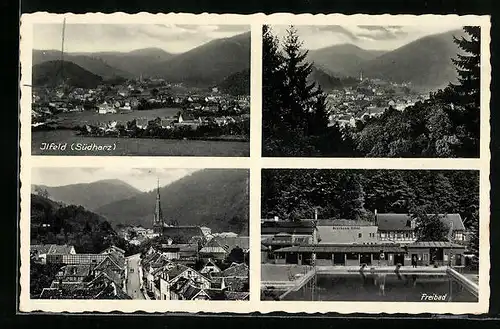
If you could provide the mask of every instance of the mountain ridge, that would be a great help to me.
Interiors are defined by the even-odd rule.
[[[214,231],[237,231],[236,233],[248,234],[249,203],[248,194],[248,171],[239,169],[202,169],[160,188],[160,195],[165,222],[175,221],[180,225],[189,225],[208,226]],[[110,203],[100,207],[94,211],[103,216],[114,225],[120,224],[129,225],[141,225],[145,227],[151,227],[156,197],[156,190],[144,192],[130,198]]]
[[[58,186],[50,186],[38,184],[32,185],[32,190],[39,188],[47,191],[50,197],[53,201],[66,203],[64,204],[80,205],[92,211],[106,204],[119,200],[125,199],[141,193],[141,191],[127,183],[117,179],[106,179],[88,183],[81,183]]]
[[[198,86],[207,86],[216,84],[232,74],[242,71],[250,67],[250,32],[246,32],[231,37],[212,40],[204,44],[166,60],[151,66],[146,70],[146,74],[153,77],[159,77],[174,82],[183,82],[187,84]]]
[[[456,70],[451,60],[459,52],[459,48],[453,41],[453,36],[461,36],[465,33],[461,30],[452,30],[446,32],[425,36],[390,51],[382,52],[367,50],[352,44],[344,44],[331,46],[315,50],[309,51],[307,59],[324,72],[335,77],[347,76],[358,77],[362,71],[364,77],[371,78],[378,78],[400,83],[409,81],[417,87],[431,90],[444,87],[450,82],[455,82],[457,75]]]

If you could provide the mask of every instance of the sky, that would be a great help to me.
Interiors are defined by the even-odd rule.
[[[353,44],[361,48],[369,50],[393,50],[427,35],[437,34],[462,28],[462,25],[453,26],[449,25],[445,26],[435,26],[431,25],[427,26],[422,25],[400,26],[379,26],[360,25],[356,26],[324,25],[325,26],[316,25],[314,26],[295,26],[299,36],[303,43],[303,48],[313,50],[339,44]],[[281,39],[289,26],[275,25],[270,27],[276,36]]]
[[[109,179],[118,179],[123,181],[144,192],[150,191],[156,188],[158,178],[161,187],[169,184],[200,169],[165,169],[133,168],[113,168],[109,167],[103,168],[32,168],[32,184],[38,185],[59,186],[82,183],[87,183]]]
[[[225,38],[250,31],[250,25],[193,25],[129,24],[125,25],[113,24],[72,24],[67,21],[65,28],[65,51],[70,52],[128,51],[145,48],[159,48],[172,53],[182,53],[215,39]],[[51,49],[60,50],[62,43],[62,19],[60,24],[34,24],[33,39],[33,48],[45,50]]]

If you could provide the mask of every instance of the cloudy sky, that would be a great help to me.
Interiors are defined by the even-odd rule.
[[[113,24],[71,24],[67,22],[65,30],[65,51],[70,52],[124,51],[153,47],[160,48],[172,53],[182,53],[203,44],[215,39],[224,38],[250,31],[250,26],[246,25],[172,25],[150,24],[123,25]],[[38,24],[34,25],[33,49],[51,49],[60,50],[62,38],[62,19],[60,24]]]
[[[100,180],[113,179],[118,179],[123,181],[144,192],[155,189],[157,185],[157,177],[160,181],[160,186],[165,186],[200,169],[159,169],[137,168],[112,168],[108,167],[106,168],[32,168],[32,184],[52,186],[61,186],[80,183],[88,183]]]
[[[295,26],[302,41],[304,49],[316,49],[338,44],[343,44],[348,43],[356,45],[363,49],[382,50],[392,50],[425,36],[463,28],[460,25],[454,26],[449,25],[445,26],[425,26],[421,25],[405,26],[371,26],[367,25],[361,26],[354,26],[326,25],[324,26]],[[288,26],[275,25],[270,27],[279,38],[284,36]]]

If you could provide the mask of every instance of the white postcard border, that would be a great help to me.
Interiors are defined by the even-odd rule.
[[[229,14],[153,14],[145,13],[133,14],[117,13],[61,14],[36,13],[22,15],[21,22],[20,57],[21,67],[21,108],[20,112],[21,130],[20,144],[21,150],[21,172],[20,255],[21,259],[20,294],[20,312],[36,311],[77,313],[86,311],[107,312],[115,311],[130,312],[138,311],[155,312],[229,312],[240,313],[259,312],[266,313],[275,311],[317,313],[395,313],[476,314],[488,312],[490,294],[489,281],[490,260],[489,255],[490,128],[489,113],[491,71],[490,58],[490,16],[464,15],[375,15],[305,14],[297,15],[282,13],[268,15],[260,14],[247,15]],[[115,165],[131,167],[192,168],[250,168],[250,244],[251,248],[250,301],[139,301],[81,300],[77,302],[64,300],[30,300],[29,295],[29,223],[31,167],[101,167]],[[261,32],[262,24],[279,25],[397,25],[437,25],[444,26],[455,23],[481,26],[481,159],[376,159],[358,158],[354,159],[334,158],[325,159],[313,158],[261,158],[261,83],[262,51]],[[354,302],[260,301],[260,168],[312,168],[393,169],[480,169],[480,262],[479,303],[385,302]],[[199,157],[167,157],[39,156],[31,156],[31,86],[31,79],[33,23],[62,23],[63,16],[74,23],[127,24],[179,23],[186,24],[251,24],[251,150],[249,158]]]

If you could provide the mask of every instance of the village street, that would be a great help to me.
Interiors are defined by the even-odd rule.
[[[136,254],[131,256],[127,258],[127,268],[128,273],[127,286],[127,293],[131,298],[136,299],[145,299],[141,290],[140,289],[139,265],[140,261],[140,254]]]

